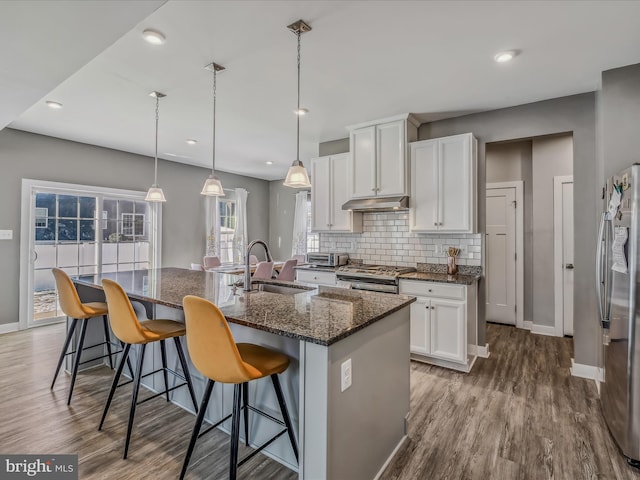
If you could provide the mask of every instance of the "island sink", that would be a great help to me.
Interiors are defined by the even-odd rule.
[[[279,285],[267,283],[258,283],[254,282],[253,286],[258,288],[252,288],[251,292],[257,292],[255,291],[274,293],[288,295],[294,295],[304,293],[315,289],[311,287],[299,286],[289,286]]]

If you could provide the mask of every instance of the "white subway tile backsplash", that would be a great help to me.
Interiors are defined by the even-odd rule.
[[[436,263],[445,264],[447,247],[452,246],[463,249],[458,259],[459,265],[481,266],[482,244],[482,234],[444,234],[430,235],[409,233],[408,213],[386,213],[363,213],[363,232],[359,234],[344,234],[320,233],[320,251],[332,251],[339,250],[348,252],[351,258],[368,263],[375,263],[389,265],[411,266],[415,267],[417,262]]]

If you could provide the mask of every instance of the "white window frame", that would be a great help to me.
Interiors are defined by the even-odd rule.
[[[135,237],[143,237],[145,234],[145,226],[146,218],[145,214],[141,213],[121,213],[121,228],[120,228],[122,236]],[[142,233],[136,233],[135,229],[136,225],[136,217],[142,217]],[[125,218],[130,220],[130,225],[125,223]],[[131,233],[127,233],[129,228],[130,228]]]
[[[33,291],[34,273],[33,264],[35,260],[32,248],[35,242],[33,225],[35,221],[35,193],[44,191],[61,194],[100,196],[115,196],[136,201],[145,201],[146,192],[94,186],[46,181],[23,178],[22,183],[21,201],[20,274],[20,300],[18,329],[22,330],[35,325],[33,321]],[[149,242],[153,243],[152,254],[149,260],[150,269],[161,266],[162,236],[162,203],[150,203],[151,223],[155,225],[154,232],[150,232]],[[45,325],[44,321],[36,325]]]

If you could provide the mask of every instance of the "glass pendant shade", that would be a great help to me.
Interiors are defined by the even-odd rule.
[[[211,174],[205,182],[203,188],[201,192],[202,195],[211,196],[225,196],[223,188],[220,181],[218,177],[212,174]]]
[[[148,190],[145,201],[150,202],[167,202],[163,192],[161,188],[155,184]]]
[[[283,185],[290,187],[299,188],[310,187],[311,185],[307,171],[301,161],[296,160],[289,169],[285,180]]]

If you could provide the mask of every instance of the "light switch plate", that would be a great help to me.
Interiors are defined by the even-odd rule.
[[[13,238],[13,230],[0,230],[0,240],[12,240]]]

